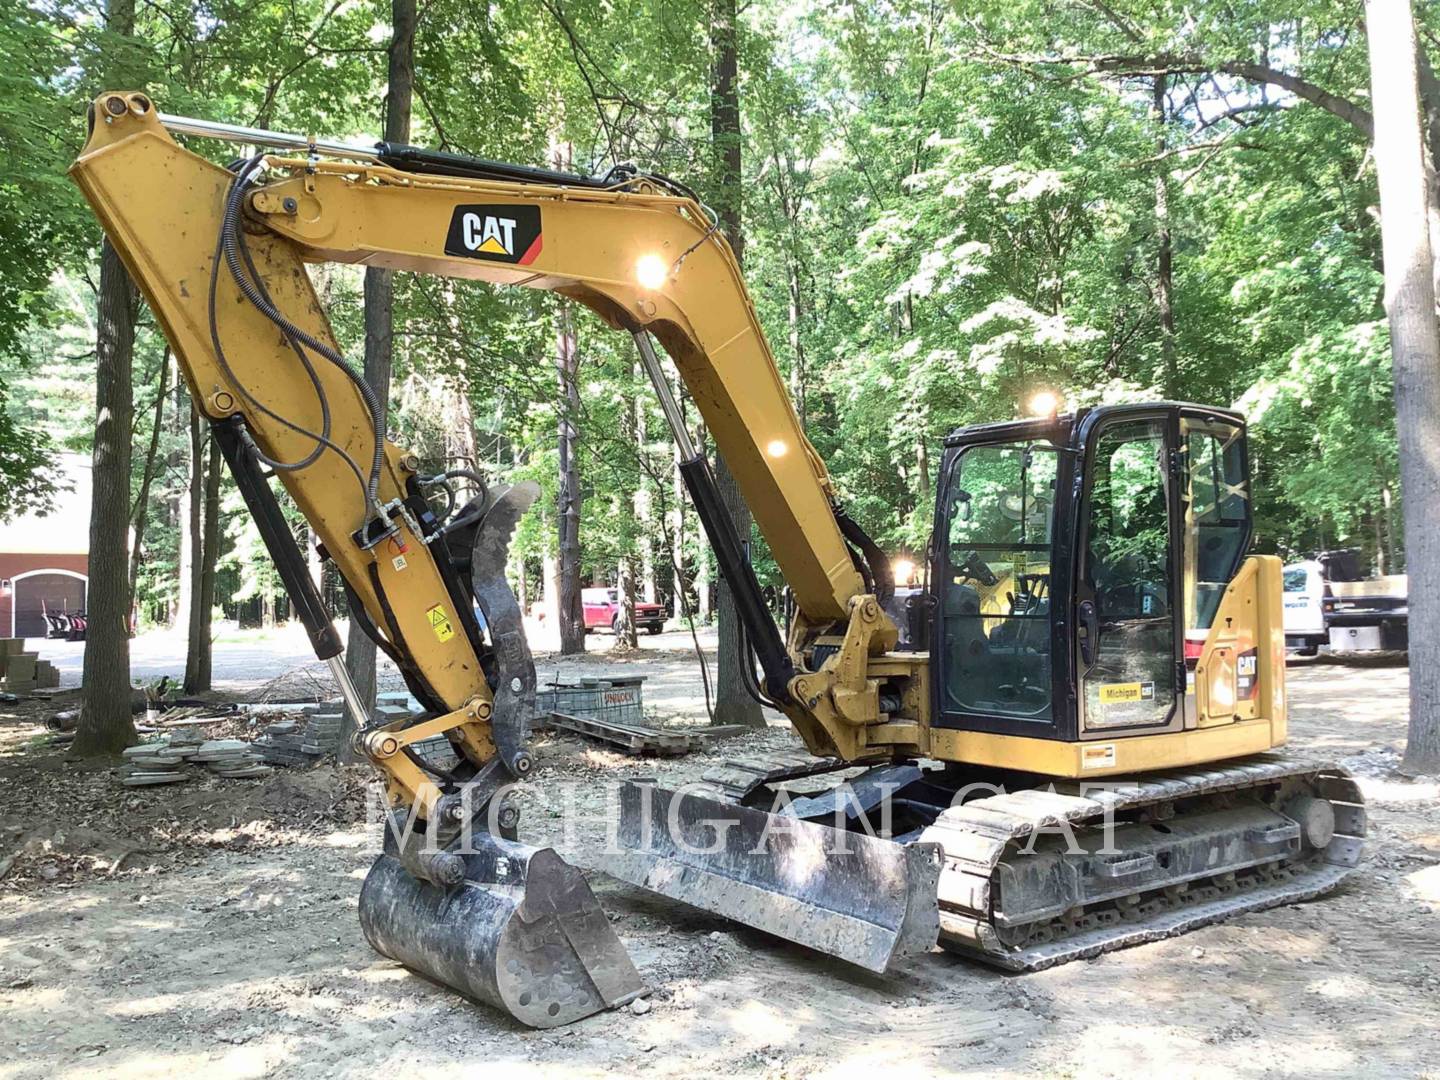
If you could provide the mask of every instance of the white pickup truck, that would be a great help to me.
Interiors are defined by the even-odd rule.
[[[1358,553],[1349,550],[1322,553],[1315,559],[1289,564],[1283,570],[1284,624],[1287,650],[1313,656],[1323,647],[1335,652],[1402,651],[1408,648],[1408,584],[1405,574],[1363,578],[1359,571]]]

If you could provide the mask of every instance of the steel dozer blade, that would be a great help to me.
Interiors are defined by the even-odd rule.
[[[939,927],[937,884],[942,861],[939,845],[903,844],[736,805],[689,792],[672,792],[647,783],[629,782],[620,789],[619,854],[606,856],[600,867],[624,881],[880,973],[902,956],[929,951],[937,942]]]
[[[599,1011],[624,1004],[644,992],[644,984],[581,873],[549,848],[538,849],[481,833],[472,839],[462,881],[448,888],[417,879],[391,854],[380,855],[368,874],[360,894],[359,913],[364,935],[374,949],[423,975],[503,1011],[530,1027],[546,1028],[570,1023]]]

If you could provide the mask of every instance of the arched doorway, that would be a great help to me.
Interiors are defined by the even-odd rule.
[[[55,569],[40,569],[17,575],[13,578],[13,604],[10,637],[44,638],[49,630],[43,612],[80,612],[85,610],[88,580],[85,576],[71,571]]]

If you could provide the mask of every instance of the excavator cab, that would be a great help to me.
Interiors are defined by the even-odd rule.
[[[1252,533],[1244,420],[1231,411],[1181,404],[1103,406],[1069,415],[964,428],[946,440],[933,543],[933,725],[944,728],[1067,741],[1179,730],[1187,726],[1187,691],[1193,699],[1194,661],[1213,621],[1222,596],[1244,561]],[[1253,677],[1236,692],[1254,694]],[[1197,720],[1190,701],[1188,725]]]

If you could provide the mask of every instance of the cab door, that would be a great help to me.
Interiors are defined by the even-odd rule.
[[[1057,585],[1054,526],[1057,502],[1063,497],[1070,472],[1057,434],[1037,424],[1008,426],[956,444],[945,460],[934,540],[935,623],[932,633],[936,726],[1040,738],[1056,738],[1058,725],[1055,692],[1053,595],[1064,594],[1065,574]],[[1062,714],[1069,697],[1061,696]]]
[[[1176,478],[1177,418],[1173,410],[1127,413],[1099,419],[1085,439],[1086,482],[1080,515],[1082,531],[1076,587],[1077,664],[1080,675],[1079,736],[1083,739],[1134,729],[1162,730],[1183,723],[1183,618],[1180,614],[1180,568],[1177,519],[1179,503]]]

